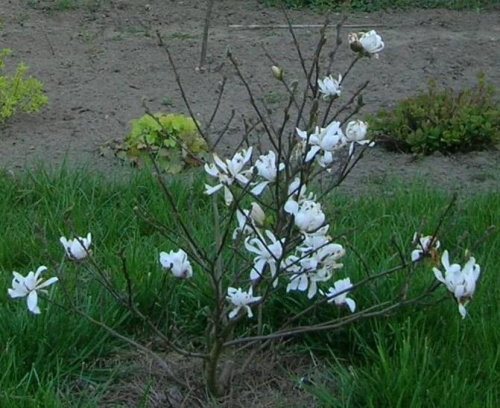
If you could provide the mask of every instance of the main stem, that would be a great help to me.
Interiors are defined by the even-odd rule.
[[[217,370],[219,359],[223,349],[223,343],[220,339],[216,339],[213,345],[211,350],[207,361],[205,365],[205,376],[208,390],[211,395],[215,397],[220,397],[223,395],[224,391],[219,383],[219,379],[217,374]]]

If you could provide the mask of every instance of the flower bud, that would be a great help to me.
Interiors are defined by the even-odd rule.
[[[263,227],[265,223],[266,216],[263,210],[259,204],[255,202],[254,201],[251,205],[252,207],[250,215],[251,218],[255,223],[257,227]]]
[[[272,69],[271,67],[274,76],[277,80],[282,81],[284,76],[284,72],[283,70],[276,66],[272,66]]]
[[[358,34],[354,33],[350,33],[348,37],[348,39],[350,46],[351,50],[357,53],[361,52],[365,49],[364,48],[362,44],[359,40]]]

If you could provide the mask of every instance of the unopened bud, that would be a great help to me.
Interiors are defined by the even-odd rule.
[[[359,38],[358,34],[354,33],[350,33],[348,37],[349,42],[351,50],[358,53],[364,50],[363,46],[359,40]]]
[[[258,203],[254,202],[251,205],[252,208],[250,214],[251,219],[254,221],[257,227],[263,227],[266,219],[265,214],[263,210]]]
[[[283,70],[276,66],[272,66],[272,69],[271,67],[274,76],[277,80],[282,81],[284,76],[284,72]]]

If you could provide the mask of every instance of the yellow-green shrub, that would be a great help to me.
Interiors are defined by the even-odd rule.
[[[11,53],[11,49],[4,49],[0,51],[0,125],[2,125],[19,110],[29,113],[38,112],[43,106],[47,104],[48,99],[43,92],[43,83],[32,77],[27,77],[28,68],[26,64],[20,62],[13,76],[3,75],[5,67],[5,60]]]
[[[122,159],[128,159],[134,164],[142,166],[148,163],[152,156],[163,171],[170,173],[178,173],[186,167],[200,164],[199,156],[208,152],[208,145],[200,135],[196,124],[192,118],[179,114],[169,114],[157,113],[153,115],[145,115],[138,119],[132,121],[132,131],[126,138],[123,144],[119,146],[117,156]]]

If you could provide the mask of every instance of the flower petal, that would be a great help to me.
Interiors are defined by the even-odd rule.
[[[27,301],[28,308],[31,312],[35,314],[39,314],[41,312],[40,311],[37,305],[38,301],[38,295],[36,291],[37,290],[32,290],[28,296]]]

